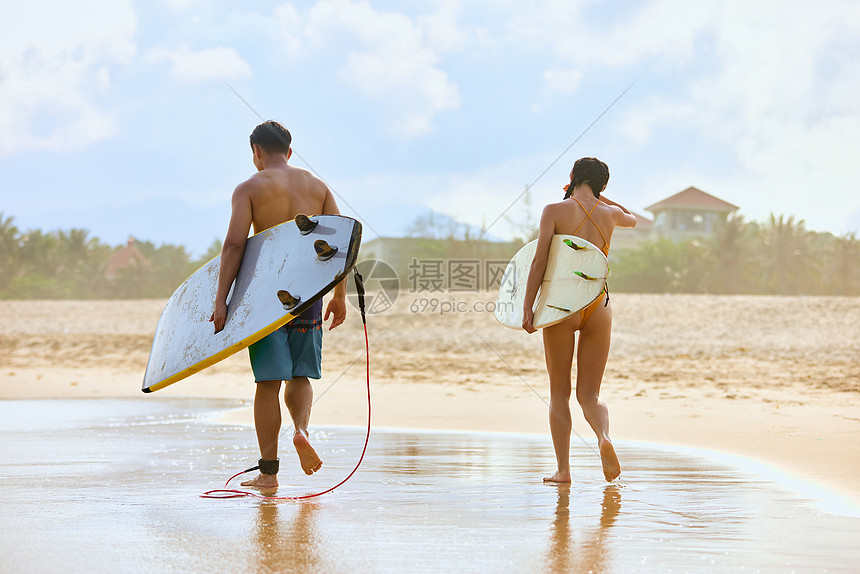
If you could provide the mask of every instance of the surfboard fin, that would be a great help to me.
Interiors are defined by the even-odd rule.
[[[573,242],[572,240],[568,239],[564,239],[563,241],[565,245],[572,248],[577,251],[580,250],[584,250],[588,248],[585,246],[581,246]]]
[[[295,297],[291,295],[288,291],[284,290],[279,290],[277,293],[278,298],[282,304],[284,309],[288,311],[296,307],[301,301],[301,297]]]
[[[337,247],[329,245],[326,241],[320,239],[315,241],[314,246],[317,256],[320,261],[326,261],[330,259],[337,253],[338,249]]]
[[[590,276],[582,272],[578,271],[574,271],[574,274],[584,279],[591,281],[598,279],[595,277]]]
[[[298,214],[295,218],[295,222],[297,227],[302,235],[306,235],[310,233],[315,229],[318,224],[318,221],[304,214]]]

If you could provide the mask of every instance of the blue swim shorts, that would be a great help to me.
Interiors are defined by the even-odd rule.
[[[305,377],[315,379],[321,379],[322,327],[322,301],[318,300],[306,311],[289,323],[253,344],[249,348],[250,361],[256,382],[275,380],[291,380],[296,377]]]

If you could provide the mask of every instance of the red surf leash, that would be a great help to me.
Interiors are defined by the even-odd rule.
[[[363,280],[357,269],[353,268],[354,276],[364,330],[366,349],[366,379],[367,401],[367,425],[365,442],[359,459],[356,465],[344,479],[335,485],[323,491],[313,494],[298,496],[268,496],[249,491],[226,488],[232,480],[241,475],[259,468],[255,466],[235,474],[226,481],[225,488],[206,491],[199,497],[206,498],[225,499],[247,497],[255,497],[268,500],[291,500],[295,501],[313,498],[323,495],[332,491],[343,485],[353,476],[360,466],[366,453],[371,429],[371,404],[370,381],[369,350],[369,340],[367,330],[365,312],[365,293]]]

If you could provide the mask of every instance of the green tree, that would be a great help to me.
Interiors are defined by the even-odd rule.
[[[19,251],[19,260],[21,272],[11,280],[8,289],[8,295],[14,298],[30,299],[35,298],[61,298],[65,295],[64,291],[69,286],[64,286],[57,277],[56,271],[62,263],[57,244],[56,235],[38,230],[30,230],[22,236]]]
[[[14,277],[18,274],[20,267],[20,245],[21,241],[19,229],[14,224],[14,218],[10,216],[6,217],[0,212],[0,295],[6,290]]]
[[[477,237],[471,226],[447,215],[429,210],[425,214],[417,216],[407,228],[406,232],[407,236],[415,238],[455,241],[474,241]]]
[[[860,241],[854,233],[839,237],[832,237],[826,249],[826,261],[824,266],[826,279],[824,289],[825,293],[833,295],[860,295]]]
[[[198,269],[216,257],[220,256],[222,250],[223,244],[221,240],[216,238],[207,250],[193,262],[193,266]]]
[[[795,220],[794,216],[775,215],[771,214],[767,223],[759,229],[762,248],[759,268],[761,272],[759,286],[763,292],[779,294],[804,294],[816,292],[821,280],[821,272],[817,264],[818,260],[809,256],[811,252],[812,236],[805,228],[805,221]]]
[[[681,246],[667,239],[661,239],[645,243],[633,249],[620,250],[616,253],[611,253],[611,272],[609,281],[611,289],[626,292],[649,293],[662,293],[674,291],[677,287]]]
[[[710,286],[709,282],[712,266],[707,245],[703,240],[694,239],[678,244],[675,253],[675,261],[669,265],[672,269],[671,276],[670,291],[680,293],[704,293],[709,292]]]
[[[89,237],[89,232],[82,229],[72,229],[67,231],[59,230],[46,233],[40,230],[31,230],[21,237],[17,255],[17,266],[19,270],[9,281],[5,290],[5,296],[19,298],[90,298],[96,295],[92,290],[99,276],[99,271],[109,252],[109,248],[97,240]]]
[[[171,244],[163,244],[157,247],[151,241],[136,242],[137,247],[146,259],[147,265],[124,269],[116,275],[119,280],[130,293],[134,293],[133,297],[162,297],[169,296],[196,268],[191,260],[190,255],[185,247]]]
[[[91,298],[96,295],[95,290],[101,274],[100,270],[104,267],[111,252],[110,247],[102,243],[98,239],[89,237],[89,231],[82,229],[72,229],[67,231],[59,230],[56,234],[59,266],[55,271],[57,276],[63,284],[67,285],[69,294],[77,298]]]
[[[751,257],[759,240],[755,235],[752,227],[745,222],[743,216],[736,214],[732,214],[718,225],[713,236],[706,243],[706,256],[710,265],[705,280],[708,292],[722,294],[748,292],[753,281],[752,272],[753,263]]]

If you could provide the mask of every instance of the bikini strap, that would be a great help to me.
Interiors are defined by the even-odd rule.
[[[577,202],[580,207],[586,214],[586,218],[591,221],[594,226],[596,227],[602,238],[604,242],[604,249],[600,249],[602,250],[606,256],[608,249],[609,243],[606,239],[601,229],[594,220],[591,215],[594,210],[598,206],[599,201],[592,207],[591,211],[586,211],[581,202],[571,195],[571,199]],[[572,235],[576,235],[576,234],[581,228],[584,224],[586,220],[584,219],[577,228]]]

